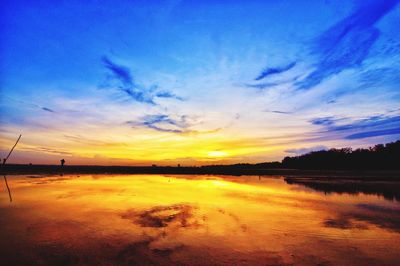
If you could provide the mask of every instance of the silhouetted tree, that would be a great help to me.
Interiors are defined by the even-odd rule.
[[[285,157],[282,161],[282,166],[285,168],[308,169],[374,169],[387,170],[400,169],[400,139],[398,141],[386,144],[379,144],[369,148],[370,149],[359,149],[353,150],[350,148],[334,149],[311,152],[303,155],[291,157]]]

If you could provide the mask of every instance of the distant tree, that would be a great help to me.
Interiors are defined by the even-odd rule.
[[[303,155],[291,157],[285,157],[282,161],[282,167],[286,168],[307,169],[376,169],[387,170],[400,169],[400,139],[398,141],[386,144],[379,144],[369,148],[370,149],[357,149],[353,151],[351,148],[334,149],[311,152]]]

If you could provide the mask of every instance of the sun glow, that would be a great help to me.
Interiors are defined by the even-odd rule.
[[[228,156],[228,153],[224,151],[210,151],[209,153],[208,151],[208,156],[211,157],[224,157]]]

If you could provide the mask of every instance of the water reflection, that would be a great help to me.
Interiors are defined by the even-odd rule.
[[[242,177],[133,175],[117,176],[99,175],[30,177],[22,176],[9,178],[8,182],[15,196],[12,206],[3,192],[0,197],[0,251],[6,265],[32,264],[51,265],[89,264],[156,265],[305,265],[325,264],[394,265],[399,264],[400,240],[400,202],[381,198],[379,192],[373,194],[359,190],[356,195],[351,192],[318,190],[308,181],[295,182],[281,177],[268,178],[253,176]]]
[[[313,178],[304,178],[294,177],[288,178],[288,177],[284,180],[289,184],[299,184],[313,189],[317,191],[321,191],[325,193],[336,193],[357,194],[361,193],[366,194],[382,196],[388,200],[393,200],[400,201],[400,182],[380,181],[371,181],[359,180],[355,179],[353,180],[349,179],[337,180],[330,180],[326,178],[319,179]]]
[[[12,196],[11,191],[8,184],[6,175],[3,175],[5,183],[8,193],[10,202],[12,202]]]

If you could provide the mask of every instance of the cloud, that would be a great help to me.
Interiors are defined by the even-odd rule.
[[[318,132],[320,134],[328,134],[328,138],[333,134],[340,138],[347,139],[359,139],[372,137],[379,136],[389,135],[400,134],[400,116],[392,116],[376,115],[365,118],[345,123],[342,123],[349,120],[348,118],[325,117],[312,119],[310,122],[311,124],[323,127],[323,130]]]
[[[372,137],[388,135],[394,135],[399,134],[400,136],[400,126],[399,128],[395,128],[383,130],[370,131],[349,135],[344,138],[348,139],[360,139]]]
[[[55,111],[51,109],[46,107],[42,107],[42,110],[53,113],[55,113]]]
[[[172,98],[182,101],[184,101],[184,98],[176,95],[170,92],[166,91],[161,91],[156,93],[156,97],[163,98]]]
[[[267,110],[269,109],[263,111],[266,112],[280,114],[287,114],[285,115],[293,114],[293,112],[286,111],[274,110]]]
[[[301,81],[296,82],[297,88],[301,90],[309,89],[317,85],[330,76],[338,73],[348,68],[352,68],[360,65],[367,57],[370,49],[379,37],[380,31],[373,25],[390,11],[398,4],[399,0],[389,0],[385,1],[370,1],[364,3],[351,14],[334,25],[319,36],[315,41],[314,47],[311,52],[319,59],[315,65],[316,69],[313,71]]]
[[[115,87],[121,92],[128,96],[132,99],[138,102],[152,105],[156,105],[155,98],[171,98],[183,101],[184,99],[178,96],[171,92],[167,91],[158,91],[158,85],[153,85],[149,87],[144,86],[135,82],[133,77],[128,67],[123,66],[117,64],[113,62],[107,57],[103,55],[102,61],[105,66],[112,74],[113,79],[120,82]],[[113,86],[107,85],[108,88]]]
[[[324,117],[320,118],[317,118],[310,120],[311,124],[316,125],[323,125],[328,126],[333,124],[338,120],[333,117]]]
[[[47,112],[56,113],[54,110],[47,107],[42,106],[36,103],[13,98],[5,95],[1,95],[0,93],[0,96],[4,99],[6,99],[13,102],[24,105],[34,108],[37,108]]]
[[[268,88],[276,86],[280,84],[281,83],[273,82],[266,82],[268,83],[252,84],[246,84],[245,86],[250,88],[254,88],[262,90]]]
[[[63,149],[56,149],[45,147],[24,147],[19,149],[26,151],[41,152],[50,154],[61,155],[72,155],[74,154],[70,152]]]
[[[347,130],[364,129],[376,127],[399,125],[400,123],[400,116],[389,117],[381,116],[372,116],[367,118],[355,121],[352,123],[340,125],[336,125],[330,126],[327,128],[331,131],[342,131]]]
[[[102,60],[103,62],[106,67],[107,68],[119,79],[125,84],[130,85],[134,85],[133,79],[130,72],[129,68],[119,65],[111,61],[108,57],[104,56],[103,55]]]
[[[283,66],[270,68],[265,68],[254,80],[258,81],[263,79],[267,77],[267,76],[279,74],[287,71],[294,67],[296,64],[296,62],[293,62]]]
[[[287,153],[292,153],[298,155],[304,154],[315,151],[327,150],[329,149],[325,146],[319,145],[321,146],[317,146],[306,148],[292,149],[288,149],[284,151]]]
[[[396,85],[400,83],[400,70],[396,68],[383,67],[381,68],[377,68],[368,70],[361,73],[360,82],[362,87],[371,87],[385,85],[391,85],[398,86]]]
[[[160,115],[148,115],[141,118],[140,121],[127,121],[128,124],[135,126],[144,126],[158,131],[163,132],[182,133],[185,132],[189,125],[186,120],[186,116],[180,116],[179,119],[172,119],[170,116],[162,114],[158,114]]]
[[[131,125],[134,127],[145,127],[161,132],[166,132],[184,134],[205,134],[214,133],[222,129],[220,128],[202,131],[190,129],[190,127],[194,125],[188,121],[188,117],[185,115],[179,116],[176,118],[172,118],[171,116],[163,114],[158,114],[156,115],[147,115],[141,118],[137,121],[128,121],[125,123]]]

